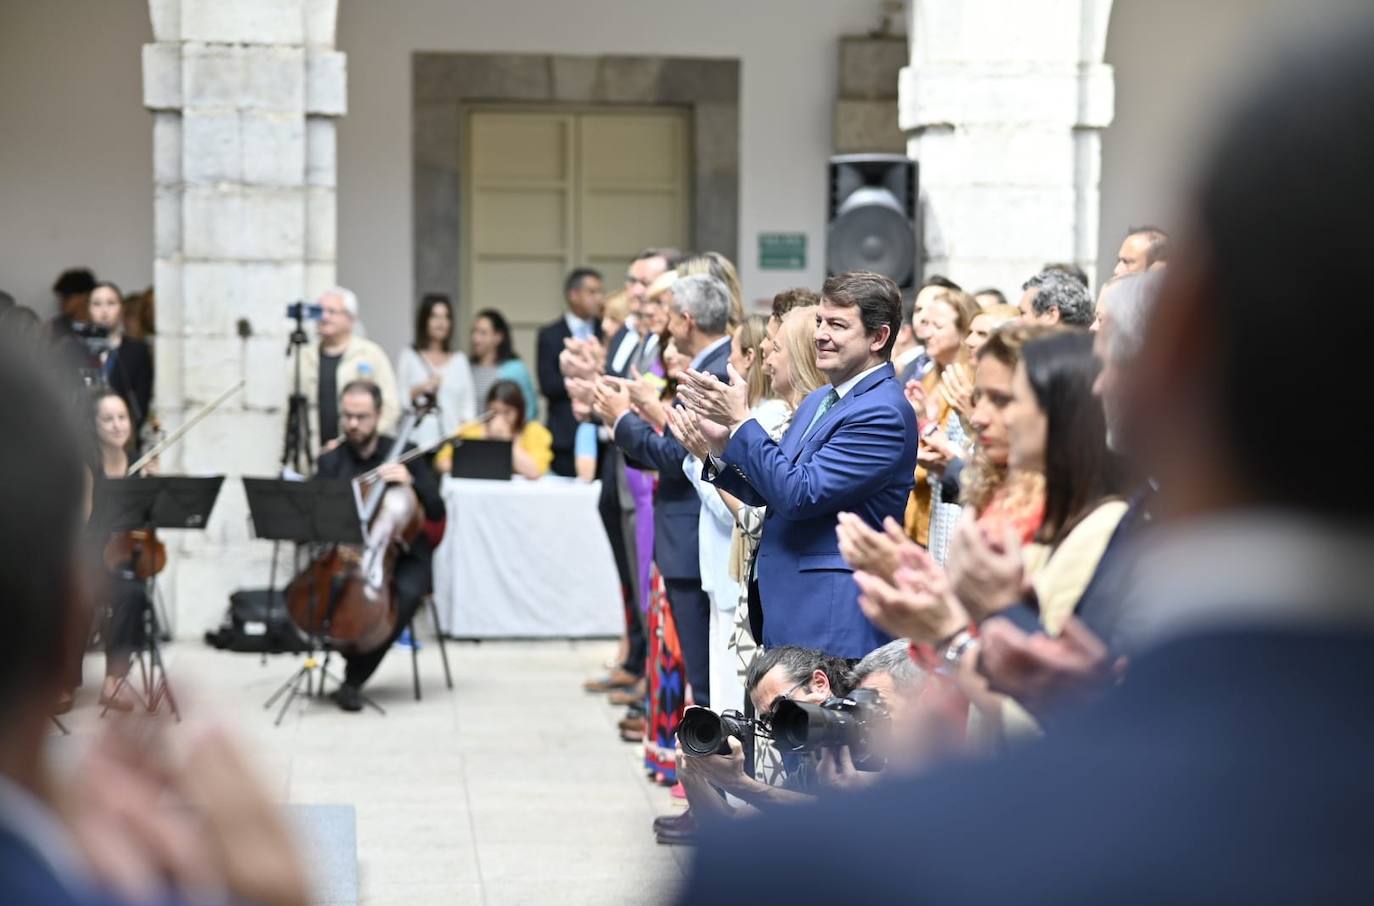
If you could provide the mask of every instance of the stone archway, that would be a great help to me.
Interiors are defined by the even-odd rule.
[[[1073,261],[1094,276],[1097,256],[1101,132],[1112,122],[1114,90],[1112,68],[1103,62],[1112,0],[1027,0],[1014,4],[972,2],[953,4],[911,0],[911,64],[901,72],[900,125],[908,137],[908,155],[920,162],[924,272],[943,273],[970,284],[997,286],[1012,297],[1024,279],[1048,261]]]

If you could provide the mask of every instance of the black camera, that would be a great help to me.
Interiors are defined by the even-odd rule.
[[[727,710],[718,714],[704,707],[692,707],[685,711],[678,727],[677,737],[685,755],[698,757],[714,754],[727,755],[731,752],[726,738],[733,736],[744,742],[754,735],[754,722],[736,710]]]
[[[298,302],[287,304],[286,317],[297,321],[306,320],[319,320],[322,316],[322,306],[316,303]]]
[[[871,770],[875,757],[874,741],[886,735],[889,725],[889,714],[875,690],[859,688],[845,697],[832,697],[820,705],[784,699],[776,706],[771,721],[771,733],[777,747],[784,752],[812,752],[825,748],[849,747],[856,767]],[[881,758],[877,758],[877,767],[881,768]]]
[[[72,323],[70,327],[72,335],[82,342],[91,358],[98,358],[111,349],[110,336],[111,332],[110,328],[90,322],[77,321]]]

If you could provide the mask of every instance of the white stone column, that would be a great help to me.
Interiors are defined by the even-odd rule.
[[[911,0],[911,64],[900,77],[900,124],[908,138],[908,155],[920,162],[925,273],[944,273],[969,288],[996,286],[1014,302],[1022,282],[1048,261],[1072,261],[1095,276],[1099,209],[1100,133],[1112,121],[1114,88],[1111,67],[1102,62],[1112,0]]]
[[[179,636],[196,636],[218,620],[233,589],[266,586],[271,544],[250,540],[241,475],[274,475],[281,453],[287,385],[285,305],[312,297],[335,281],[335,122],[346,111],[344,55],[333,50],[338,0],[149,0],[155,42],[143,48],[144,102],[154,115],[155,280],[157,318],[155,409],[165,427],[172,430],[231,384],[246,378],[246,387],[163,457],[163,472],[227,475],[207,532],[176,532],[161,586]]]

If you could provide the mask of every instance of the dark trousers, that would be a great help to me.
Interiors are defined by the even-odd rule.
[[[624,534],[619,501],[613,485],[608,499],[604,488],[599,507],[599,513],[611,547],[622,592],[622,603],[625,611],[628,643],[628,652],[622,668],[632,675],[644,676],[647,654],[647,637],[645,632],[644,617],[634,591],[636,584],[634,577],[637,564],[631,562]],[[603,473],[603,484],[606,479]]]
[[[665,588],[677,630],[688,681],[693,691],[693,702],[698,706],[709,707],[710,602],[698,579],[665,579]]]
[[[574,451],[570,449],[560,449],[554,448],[553,457],[550,468],[553,473],[560,476],[571,477],[576,477]]]
[[[392,591],[396,598],[397,614],[395,628],[386,642],[373,651],[364,654],[345,656],[344,683],[360,688],[376,670],[398,637],[408,626],[425,598],[432,591],[431,551],[421,542],[414,545],[409,552],[396,561]]]
[[[112,576],[109,581],[109,602],[103,613],[102,635],[106,657],[106,675],[114,677],[124,677],[130,669],[130,659],[145,643],[145,613],[149,605],[146,583],[140,579]]]

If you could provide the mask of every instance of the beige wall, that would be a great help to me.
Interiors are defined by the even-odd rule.
[[[0,0],[0,287],[45,316],[53,314],[50,287],[57,274],[67,266],[85,265],[130,291],[151,285],[153,256],[152,199],[152,120],[141,104],[140,47],[152,39],[146,0]]]
[[[691,3],[633,0],[493,0],[459,3],[452,0],[408,0],[404,3],[340,0],[338,45],[349,57],[349,112],[339,126],[339,279],[359,293],[370,333],[392,352],[404,342],[409,329],[408,307],[413,304],[410,121],[410,54],[416,50],[441,51],[664,55],[735,57],[742,59],[740,261],[746,294],[757,298],[800,283],[818,285],[823,271],[826,165],[830,150],[839,34],[867,31],[875,22],[878,3],[864,0],[695,0]],[[809,236],[807,272],[758,271],[756,234],[761,231],[805,231]]]

